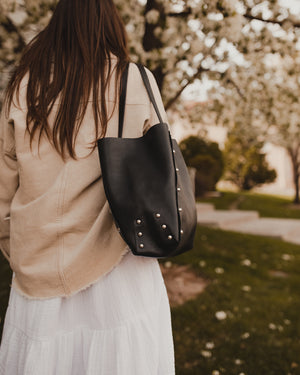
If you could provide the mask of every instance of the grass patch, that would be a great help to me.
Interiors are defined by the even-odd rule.
[[[272,239],[217,230],[198,226],[194,250],[168,260],[180,264],[190,264],[199,275],[210,280],[210,284],[205,291],[195,299],[171,310],[175,347],[177,375],[209,375],[218,370],[220,374],[271,375],[291,375],[300,374],[300,320],[299,316],[300,302],[299,294],[300,276],[300,250],[298,246]],[[226,319],[217,320],[216,312],[222,312],[226,314]]]
[[[299,296],[300,274],[300,247],[273,239],[229,232],[209,228],[197,227],[194,250],[168,260],[174,263],[191,265],[196,273],[209,281],[209,285],[201,295],[181,306],[172,309],[172,319],[175,349],[177,375],[206,375],[219,374],[238,375],[243,373],[247,375],[300,375],[300,300]],[[1,311],[1,325],[6,307],[11,275],[7,262],[2,258],[0,263]],[[215,312],[222,312],[226,314],[226,319],[218,320]]]
[[[291,199],[268,195],[246,192],[237,193],[224,191],[225,192],[221,192],[221,197],[202,198],[196,200],[200,202],[210,203],[214,204],[216,209],[228,209],[253,210],[258,211],[261,217],[270,217],[287,218],[300,219],[300,206],[294,205]]]

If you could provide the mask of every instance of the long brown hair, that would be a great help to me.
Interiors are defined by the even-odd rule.
[[[117,96],[117,83],[129,59],[128,54],[126,30],[121,20],[113,0],[59,0],[49,24],[26,47],[7,87],[5,99],[8,111],[13,101],[15,93],[19,104],[20,84],[25,75],[29,73],[27,92],[27,111],[26,128],[30,135],[30,148],[35,132],[39,129],[39,143],[43,131],[59,153],[65,160],[65,147],[72,158],[76,159],[74,148],[76,137],[85,114],[90,96],[92,93],[93,111],[97,139],[105,136],[109,118],[105,100],[105,92],[108,86],[112,69],[111,54],[117,56],[115,90]],[[50,132],[48,117],[58,96],[60,100],[52,132]],[[99,137],[99,123],[101,127],[101,132]]]

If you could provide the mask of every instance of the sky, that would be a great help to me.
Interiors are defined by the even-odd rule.
[[[300,0],[281,0],[280,3],[283,6],[289,7],[291,11],[291,12],[296,13],[300,12]]]

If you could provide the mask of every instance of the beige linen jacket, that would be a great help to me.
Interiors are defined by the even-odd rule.
[[[91,154],[90,143],[95,140],[94,121],[90,102],[78,135],[75,150],[79,160],[68,158],[65,163],[44,135],[41,139],[40,148],[38,155],[37,140],[38,136],[34,139],[32,153],[30,149],[28,132],[26,132],[26,79],[23,80],[20,93],[20,106],[12,105],[8,118],[2,110],[0,125],[0,249],[9,262],[14,274],[11,285],[21,294],[29,298],[41,299],[59,296],[69,296],[87,287],[114,268],[129,249],[117,230],[104,191],[97,147]],[[141,136],[153,125],[158,123],[158,119],[149,100],[138,69],[134,64],[130,64],[123,136],[131,138]],[[118,104],[108,124],[106,137],[117,137],[118,131]],[[156,82],[151,72],[147,71],[163,120],[168,122]],[[109,112],[114,107],[114,74],[106,96]],[[49,118],[49,126],[53,125],[55,107]]]

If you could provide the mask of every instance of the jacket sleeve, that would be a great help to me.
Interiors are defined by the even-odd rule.
[[[150,70],[146,68],[146,70],[151,86],[157,105],[161,116],[164,122],[168,124],[168,120],[166,112],[164,108],[164,107],[161,95],[157,83],[153,74]],[[149,99],[150,111],[150,117],[145,122],[143,130],[143,134],[145,134],[149,129],[152,126],[159,123],[159,120],[154,108],[152,104]]]
[[[3,108],[0,118],[0,249],[9,262],[10,256],[10,248],[9,244],[10,240],[10,206],[19,184],[19,180],[17,162],[15,147],[14,128],[13,120],[11,120],[5,116],[5,111]]]

